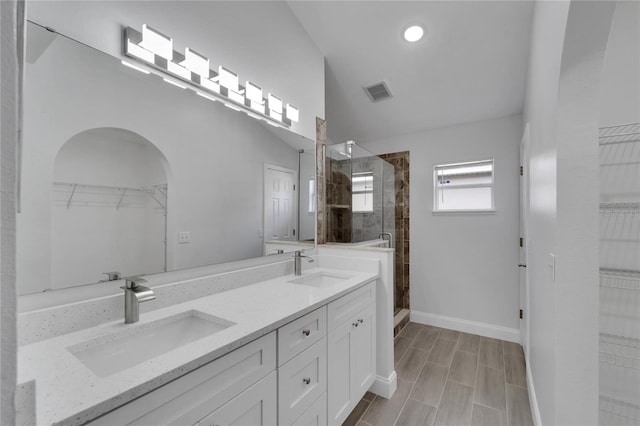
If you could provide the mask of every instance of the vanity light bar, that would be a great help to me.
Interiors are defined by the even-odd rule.
[[[141,33],[130,27],[126,28],[124,34],[124,54],[153,68],[194,86],[197,94],[212,101],[219,100],[226,106],[234,110],[244,112],[253,118],[265,121],[272,125],[290,127],[293,122],[299,122],[299,109],[289,104],[283,109],[284,103],[282,99],[270,93],[264,99],[262,88],[248,81],[244,87],[239,84],[239,75],[223,66],[218,66],[218,72],[212,71],[209,59],[203,55],[187,47],[183,53],[173,50],[173,39],[154,29],[145,24]],[[123,61],[125,65],[147,74],[151,72]],[[167,79],[164,80],[179,87],[183,87],[175,82]]]

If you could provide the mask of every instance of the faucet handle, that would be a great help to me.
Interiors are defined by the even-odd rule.
[[[104,274],[108,276],[108,281],[112,281],[119,280],[121,277],[121,272],[117,271],[111,271],[109,272],[105,272],[101,273]]]
[[[126,284],[126,288],[131,289],[133,289],[137,287],[141,284],[147,283],[148,282],[144,279],[138,276],[131,276],[133,277],[129,277],[125,278]]]

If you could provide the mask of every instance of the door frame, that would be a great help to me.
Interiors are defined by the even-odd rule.
[[[526,123],[523,133],[520,145],[520,164],[522,172],[520,175],[520,233],[523,243],[519,250],[519,263],[525,265],[529,265],[530,244],[528,231],[529,227],[530,191],[529,171],[530,163],[530,124]],[[519,301],[520,307],[524,312],[523,319],[520,320],[520,338],[523,348],[526,360],[529,361],[530,333],[530,274],[528,268],[526,267],[519,267],[519,284],[520,294]]]

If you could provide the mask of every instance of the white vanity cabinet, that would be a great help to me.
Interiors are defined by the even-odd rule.
[[[276,425],[316,426],[342,423],[373,382],[375,375],[375,280],[331,302],[284,325],[278,329],[243,346],[92,421],[91,426],[122,425],[192,425],[200,426],[245,425]]]
[[[254,426],[271,426],[277,424],[277,406],[276,395],[274,390],[277,386],[277,381],[276,372],[272,372],[262,380],[228,402],[208,416],[198,422],[196,426],[217,426],[228,425],[245,426],[249,425]]]
[[[277,389],[275,376],[276,362],[276,335],[274,331],[239,348],[230,353],[124,405],[91,422],[91,426],[136,425],[194,425],[211,415],[227,419],[241,419],[243,414],[257,416],[255,411],[248,412],[234,411],[231,407],[239,406],[239,410],[251,410],[249,406],[244,407],[244,398],[255,404],[262,400],[261,414],[269,425],[275,423],[276,403],[275,397]],[[274,378],[261,380],[271,373]],[[240,403],[231,404],[239,398]],[[252,387],[259,382],[260,386]]]
[[[328,425],[341,425],[375,380],[376,354],[376,346],[375,287],[372,283],[333,302],[328,306],[329,318],[338,318],[340,322],[334,321],[329,328],[328,341]]]

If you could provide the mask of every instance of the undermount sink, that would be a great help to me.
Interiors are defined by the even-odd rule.
[[[304,285],[308,286],[319,287],[330,286],[351,278],[350,276],[331,273],[322,272],[318,272],[287,281],[290,283]]]
[[[197,311],[193,310],[135,327],[127,328],[119,332],[81,343],[67,348],[78,359],[95,374],[100,377],[105,377],[164,354],[172,350],[205,337],[210,336],[235,324],[229,321]]]

